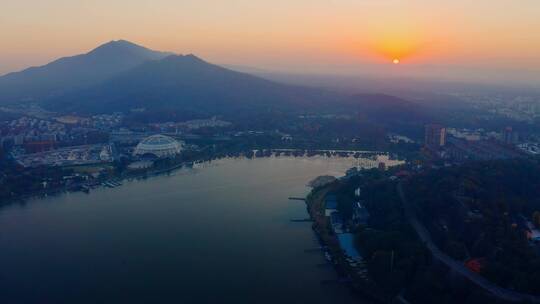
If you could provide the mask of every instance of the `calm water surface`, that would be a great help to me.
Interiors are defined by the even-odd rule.
[[[265,158],[261,159],[225,159],[192,169],[179,170],[170,175],[125,182],[123,186],[113,189],[96,189],[89,194],[73,193],[30,201],[24,205],[13,205],[0,209],[0,303],[277,303],[355,303],[347,288],[340,286],[321,286],[321,280],[336,278],[333,268],[320,266],[325,260],[320,252],[304,252],[318,245],[309,223],[292,223],[291,219],[305,218],[307,214],[303,202],[286,200],[289,195],[300,196],[307,194],[306,182],[321,174],[341,175],[354,161],[350,159],[302,158]]]

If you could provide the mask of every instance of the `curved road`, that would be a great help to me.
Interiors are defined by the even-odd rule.
[[[397,186],[397,190],[403,204],[406,216],[421,240],[431,252],[434,257],[446,265],[454,271],[495,296],[503,300],[516,302],[525,301],[540,303],[540,297],[521,293],[500,287],[481,276],[480,275],[469,270],[465,265],[442,252],[433,242],[428,231],[418,219],[414,210],[414,209],[406,198],[403,191],[402,183],[400,181]]]

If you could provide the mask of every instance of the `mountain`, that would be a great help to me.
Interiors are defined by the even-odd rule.
[[[247,74],[227,69],[207,62],[193,55],[172,55],[160,60],[149,61],[94,86],[51,98],[46,102],[51,109],[78,112],[99,113],[117,111],[124,111],[134,108],[146,108],[154,111],[166,109],[187,111],[195,113],[220,114],[244,110],[286,109],[299,109],[327,105],[341,97],[332,93],[316,89],[280,84]]]
[[[360,120],[377,122],[379,124],[386,126],[388,130],[420,138],[422,134],[424,125],[428,123],[439,122],[443,122],[444,116],[440,112],[435,109],[428,107],[420,103],[414,102],[390,95],[382,94],[357,94],[352,96],[348,102],[352,110],[358,113]]]
[[[69,91],[90,86],[103,81],[113,76],[126,71],[150,60],[159,60],[171,54],[151,50],[124,40],[118,40],[104,44],[85,54],[62,58],[43,66],[29,68],[22,71],[8,74],[0,77],[0,103],[14,103],[22,101],[39,101],[43,99],[61,95]]]
[[[241,116],[249,120],[255,115],[270,114],[272,118],[301,113],[348,113],[361,120],[408,129],[416,128],[423,123],[433,121],[433,115],[426,110],[424,106],[391,96],[378,94],[349,96],[317,88],[283,84],[209,63],[193,55],[176,55],[153,51],[126,41],[119,40],[107,43],[86,54],[59,59],[47,65],[0,77],[0,100],[16,102],[23,100],[35,100],[45,108],[53,111],[85,114],[119,112],[126,112],[136,108],[146,108],[145,117],[161,117],[165,114],[186,117],[207,117],[213,115]]]
[[[419,103],[414,102],[390,95],[382,94],[356,94],[351,97],[351,101],[355,106],[359,113],[366,116],[381,117],[381,119],[392,121],[395,120],[403,122],[418,121],[422,122],[427,119],[433,119],[428,113],[428,109]]]

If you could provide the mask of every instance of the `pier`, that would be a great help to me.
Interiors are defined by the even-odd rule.
[[[289,221],[294,222],[313,222],[313,220],[309,218],[304,218],[306,219],[292,219]]]
[[[306,198],[298,197],[290,197],[287,199],[291,200],[302,201],[306,201]]]
[[[324,248],[323,247],[319,247],[317,248],[305,249],[304,252],[309,253],[321,252]]]

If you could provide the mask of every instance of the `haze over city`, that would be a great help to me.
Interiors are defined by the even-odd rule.
[[[503,304],[540,303],[540,2],[536,0],[287,0],[174,0],[0,0],[0,304],[69,303],[300,304]]]
[[[0,75],[33,66],[44,64],[56,58],[90,51],[94,46],[111,40],[124,39],[155,49],[184,54],[193,53],[215,63],[262,69],[266,71],[311,74],[375,75],[389,77],[411,77],[494,83],[536,85],[540,80],[540,35],[537,30],[540,26],[540,2],[533,0],[514,2],[504,0],[482,1],[375,0],[299,1],[168,1],[119,0],[115,1],[3,1],[0,22]],[[399,60],[399,65],[391,65],[394,59]]]

